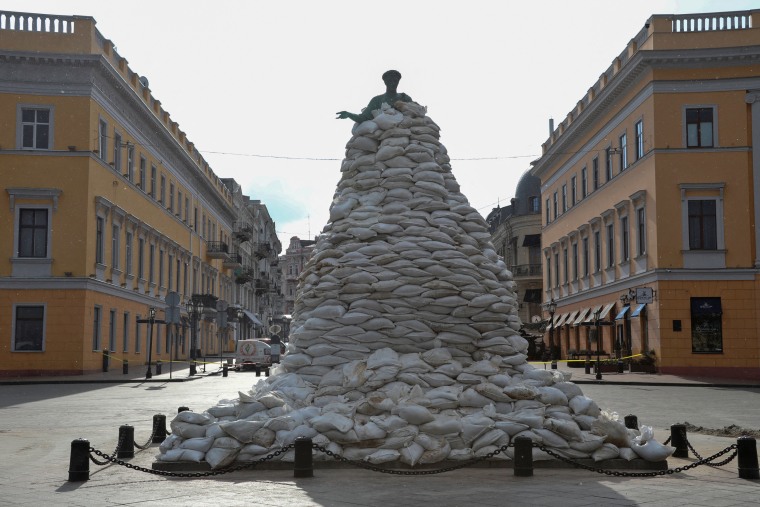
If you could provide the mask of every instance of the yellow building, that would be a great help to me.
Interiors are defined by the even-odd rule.
[[[760,214],[760,119],[760,10],[742,12],[652,16],[544,143],[542,155],[534,164],[533,173],[540,178],[543,209],[542,245],[544,269],[544,302],[556,302],[553,324],[549,326],[549,338],[561,347],[563,357],[598,349],[590,333],[598,319],[602,336],[599,348],[614,358],[653,350],[658,369],[664,373],[760,378],[759,300],[760,237],[756,230]]]
[[[157,308],[156,320],[169,320],[171,312],[165,314],[167,293],[177,292],[181,307],[193,294],[204,295],[208,307],[218,300],[234,303],[238,292],[233,273],[243,262],[237,251],[234,225],[237,217],[232,194],[150,91],[148,80],[134,73],[112,43],[100,33],[91,17],[26,14],[0,11],[0,239],[0,375],[77,374],[101,369],[105,350],[111,368],[120,368],[124,359],[132,365],[190,355],[190,334],[184,309],[178,310],[183,325],[171,326],[175,349],[170,353],[167,325],[146,325],[149,308]],[[230,326],[220,333],[212,312],[205,312],[195,349],[210,356],[232,348]]]

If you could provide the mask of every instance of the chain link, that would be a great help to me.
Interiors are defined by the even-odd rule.
[[[158,428],[158,421],[154,417],[152,432],[148,440],[147,440],[145,444],[141,445],[136,443],[136,441],[134,444],[138,449],[145,450],[149,448],[157,432]]]
[[[685,466],[671,469],[648,472],[622,472],[594,467],[580,463],[565,457],[549,449],[542,445],[534,443],[534,446],[559,460],[577,467],[605,475],[623,477],[653,477],[680,473],[698,466],[704,465],[708,465],[717,458],[733,450],[737,449],[737,444],[733,444],[721,451],[707,458],[700,459],[700,460]],[[719,463],[715,463],[716,466],[722,466],[727,464],[735,458],[738,452],[736,450],[729,458]]]
[[[90,455],[90,459],[97,464],[99,464],[92,456],[93,453],[106,459],[102,464],[113,463],[138,471],[166,477],[189,478],[207,477],[221,475],[250,468],[255,468],[258,464],[269,461],[293,448],[296,444],[290,444],[278,450],[257,461],[217,470],[212,470],[205,472],[190,473],[174,472],[159,470],[138,466],[119,459],[115,458],[115,453],[110,456],[92,447],[89,448]]]
[[[114,459],[119,451],[123,445],[123,441],[125,436],[123,432],[120,432],[118,441],[115,449],[111,455],[107,456],[101,453],[101,455],[106,458],[106,461],[100,461],[96,459],[90,453],[89,457],[91,461],[95,464],[99,466],[105,466]]]

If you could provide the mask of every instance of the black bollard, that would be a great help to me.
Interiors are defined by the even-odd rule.
[[[166,438],[167,434],[166,427],[166,416],[162,414],[155,414],[153,417],[153,423],[154,433],[152,441],[154,443],[159,443],[163,442]]]
[[[743,479],[748,479],[753,480],[760,479],[760,475],[758,467],[758,461],[756,439],[748,436],[742,436],[737,439],[738,467],[739,477]]]
[[[178,413],[180,413],[184,411],[188,411],[190,410],[189,407],[185,406],[181,406],[179,407],[178,408]]]
[[[625,416],[624,419],[624,423],[626,428],[631,429],[638,429],[638,423],[637,416],[628,414],[630,415]]]
[[[117,454],[117,458],[121,459],[126,458],[133,458],[135,454],[134,447],[134,427],[130,425],[122,425],[119,429],[119,445]]]
[[[104,372],[108,372],[109,370],[109,361],[108,350],[103,348],[102,353],[102,371]]]
[[[584,366],[584,370],[585,374],[590,374],[591,372],[591,364],[588,359],[585,362]]]
[[[533,476],[533,460],[532,453],[533,443],[531,439],[527,437],[519,436],[514,439],[514,476],[519,477],[528,477]]]
[[[195,361],[193,361],[190,363],[189,370],[189,375],[191,376],[196,375],[197,371],[196,369],[196,365]]]
[[[129,373],[128,360],[123,360],[123,366],[122,368],[123,374],[127,374]]]
[[[156,362],[156,375],[160,375],[162,372],[162,363],[160,360]]]
[[[226,363],[224,363],[223,366],[222,376],[224,377],[228,377],[228,364]]]
[[[676,448],[672,456],[678,458],[688,458],[688,446],[686,432],[686,426],[682,424],[671,425],[671,446]]]
[[[255,373],[256,377],[259,377],[261,373],[261,369],[259,365],[255,365]]]
[[[618,374],[619,373],[624,373],[625,371],[625,364],[622,360],[618,360],[617,363]]]
[[[89,465],[90,461],[89,456],[90,442],[85,439],[72,440],[71,447],[69,474],[68,481],[73,482],[89,481]]]
[[[312,440],[308,437],[298,437],[294,442],[295,457],[294,458],[294,478],[300,478],[313,477],[312,448]]]
[[[265,376],[268,377],[270,376],[270,370],[271,369],[267,368],[265,370]]]

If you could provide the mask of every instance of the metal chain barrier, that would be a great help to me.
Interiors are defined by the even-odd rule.
[[[727,464],[735,458],[737,454],[737,444],[733,444],[725,449],[709,457],[684,466],[671,469],[648,472],[623,472],[612,470],[608,470],[583,464],[563,456],[553,451],[542,445],[534,443],[534,447],[536,447],[553,457],[574,466],[605,475],[623,477],[652,477],[668,475],[685,471],[703,465],[708,465],[719,457],[733,450],[735,451],[729,458],[719,463],[714,463],[715,466],[722,466]]]
[[[190,473],[174,472],[153,469],[131,464],[122,460],[115,458],[115,453],[111,457],[92,447],[89,448],[90,458],[95,464],[102,465],[111,463],[120,465],[138,471],[166,477],[189,478],[207,477],[221,475],[255,467],[259,464],[264,462],[269,461],[293,448],[295,444],[290,444],[278,450],[257,461],[217,470],[212,470],[205,472]],[[105,459],[105,462],[98,462],[92,456],[93,453]]]
[[[480,457],[455,465],[438,469],[430,470],[399,470],[383,468],[372,464],[356,460],[350,460],[331,451],[317,444],[312,445],[313,448],[339,461],[372,471],[394,475],[432,475],[464,468],[468,467],[485,460],[492,458],[505,451],[514,444],[509,443],[502,446],[498,449]]]
[[[720,462],[714,463],[704,463],[708,466],[716,468],[723,466],[729,463],[736,457],[738,453],[738,448],[734,453],[725,460]],[[704,460],[704,459],[697,450],[693,447],[691,443],[686,436],[686,432],[687,431],[683,430],[683,437],[688,447],[698,460]],[[735,443],[733,447],[737,447]]]
[[[124,435],[120,433],[119,440],[115,449],[112,454],[108,456],[103,453],[98,454],[106,459],[106,461],[100,461],[95,458],[91,455],[89,456],[91,461],[95,464],[101,466],[107,465],[110,462],[114,460],[118,452],[123,444]]]
[[[149,448],[157,431],[158,427],[158,421],[154,419],[153,423],[154,422],[151,435],[145,444],[141,445],[135,442],[134,441],[134,446],[141,450],[145,450]]]

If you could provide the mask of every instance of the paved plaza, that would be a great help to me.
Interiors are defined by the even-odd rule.
[[[168,478],[113,465],[90,465],[90,481],[67,482],[72,439],[87,438],[92,446],[111,455],[116,446],[119,425],[134,425],[135,442],[142,444],[150,437],[153,414],[165,414],[170,421],[180,405],[199,412],[249,389],[257,380],[253,372],[207,375],[218,368],[218,363],[207,367],[207,374],[189,379],[186,364],[175,365],[171,380],[167,369],[145,382],[142,368],[127,375],[114,371],[83,376],[47,379],[4,379],[0,384],[0,505],[21,506],[213,505],[308,506],[503,506],[597,506],[601,505],[692,506],[755,506],[760,498],[760,481],[739,480],[736,460],[718,469],[702,466],[680,473],[650,478],[615,477],[577,469],[536,468],[533,477],[516,478],[511,468],[468,468],[434,475],[398,476],[356,469],[316,469],[312,478],[294,479],[292,470],[251,470],[211,477],[187,479]],[[731,425],[760,430],[760,386],[748,383],[639,374],[605,374],[600,383],[581,369],[572,376],[601,407],[638,417],[639,423],[652,426],[659,441],[667,439],[670,425],[685,422],[712,429]],[[705,457],[736,443],[736,439],[689,433],[689,442]],[[150,468],[158,451],[157,444],[136,454],[130,464]],[[669,468],[685,466],[697,460],[691,455],[686,459],[668,459]]]

